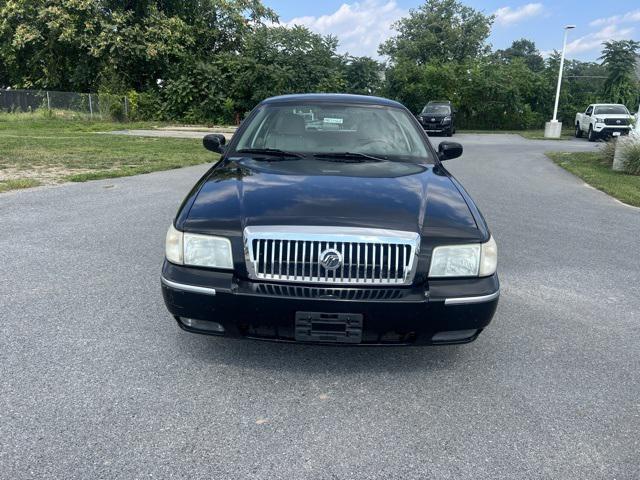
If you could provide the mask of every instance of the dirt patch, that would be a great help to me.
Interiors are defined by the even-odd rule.
[[[166,126],[155,128],[158,130],[183,131],[205,132],[210,133],[229,133],[234,134],[238,127],[230,126],[214,126],[210,127],[202,126]]]
[[[9,180],[30,179],[36,180],[42,185],[52,185],[67,182],[66,178],[71,175],[86,173],[95,171],[91,169],[71,168],[60,166],[30,166],[29,169],[20,169],[13,167],[0,166],[0,182]]]
[[[206,135],[210,133],[220,133],[225,136],[226,140],[229,141],[235,132],[226,131],[182,129],[180,130],[165,128],[167,129],[161,129],[145,130],[141,129],[123,130],[117,130],[105,132],[95,132],[99,134],[118,135],[122,135],[142,137],[165,138],[202,139]]]

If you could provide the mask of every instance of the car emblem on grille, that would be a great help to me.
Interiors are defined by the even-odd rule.
[[[326,249],[320,253],[320,263],[326,270],[330,271],[334,271],[341,267],[343,262],[343,258],[341,253],[334,249]]]
[[[621,124],[621,120],[617,120],[616,122],[617,124]]]
[[[434,122],[436,121],[436,118],[431,118],[431,121]]]

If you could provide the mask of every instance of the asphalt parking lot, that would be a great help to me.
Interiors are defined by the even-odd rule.
[[[587,479],[638,479],[640,472],[640,210],[625,206],[586,185],[545,158],[542,151],[596,148],[583,141],[530,141],[514,135],[459,135],[453,138],[465,145],[465,155],[447,164],[479,204],[499,245],[502,295],[494,323],[471,345],[430,348],[369,348],[317,347],[237,341],[192,335],[180,331],[162,304],[159,277],[165,232],[181,200],[206,167],[202,166],[127,178],[42,188],[0,195],[0,479],[42,478],[393,479]]]

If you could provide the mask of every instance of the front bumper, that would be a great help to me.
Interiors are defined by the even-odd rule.
[[[452,127],[452,122],[444,123],[440,120],[433,122],[428,121],[421,117],[419,117],[418,120],[425,132],[430,133],[445,133],[451,131]]]
[[[450,130],[447,128],[445,129],[424,129],[425,132],[430,133],[446,133]]]
[[[437,125],[421,123],[422,126],[425,132],[430,133],[445,133],[451,130],[451,124],[437,124]]]
[[[594,132],[601,136],[612,136],[615,132],[619,132],[621,136],[622,135],[626,135],[631,131],[631,126],[610,126],[603,124],[597,123],[593,129]]]
[[[329,288],[296,284],[253,282],[235,278],[233,274],[173,265],[165,261],[162,271],[162,292],[166,306],[182,328],[191,332],[289,342],[295,341],[295,319],[298,312],[321,312],[329,314],[351,314],[362,315],[362,337],[359,345],[420,345],[465,343],[475,340],[479,334],[490,322],[498,304],[499,284],[497,275],[485,278],[431,282],[427,291],[424,287],[405,287]],[[194,320],[216,322],[224,328],[224,334],[190,327]],[[468,331],[467,337],[450,333]]]

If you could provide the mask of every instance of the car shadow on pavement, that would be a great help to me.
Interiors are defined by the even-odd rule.
[[[227,365],[254,370],[279,371],[287,371],[293,373],[318,374],[330,372],[339,373],[370,372],[405,372],[414,370],[425,371],[453,368],[459,361],[466,362],[468,355],[472,355],[472,345],[458,345],[423,347],[401,346],[383,346],[379,347],[355,346],[334,346],[282,343],[232,339],[191,335],[179,332],[176,339],[177,347],[184,353],[207,363]]]

